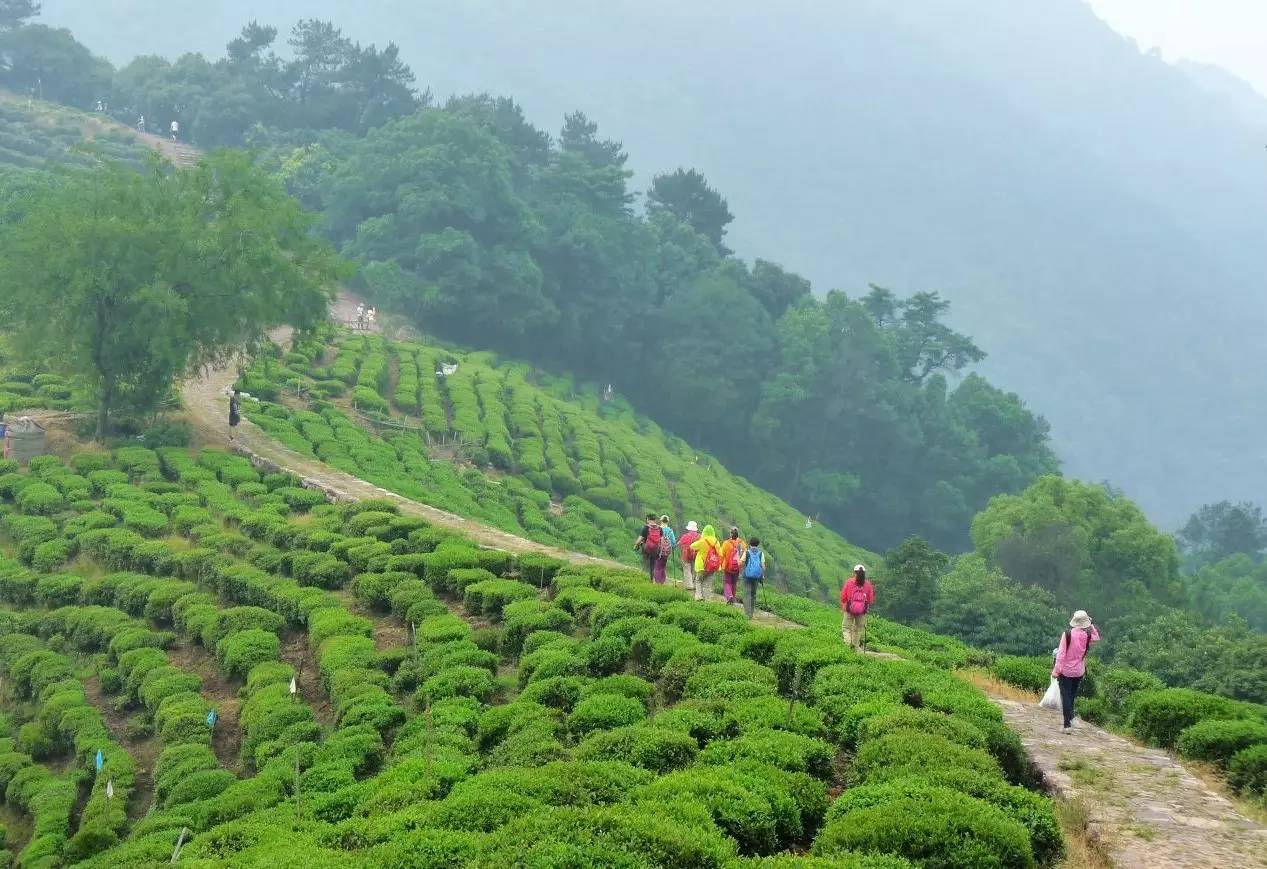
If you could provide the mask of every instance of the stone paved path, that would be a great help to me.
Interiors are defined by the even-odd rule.
[[[1100,841],[1119,869],[1222,867],[1267,867],[1267,829],[1239,813],[1234,804],[1214,791],[1164,751],[1141,746],[1099,728],[1080,722],[1072,734],[1061,734],[1059,715],[1039,708],[1036,702],[1021,702],[993,696],[1011,727],[1019,734],[1032,762],[1041,770],[1051,791],[1061,798],[1080,800],[1088,809],[1090,833]]]

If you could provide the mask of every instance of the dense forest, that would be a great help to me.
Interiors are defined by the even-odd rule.
[[[349,16],[340,0],[227,0],[202,8],[163,0],[44,0],[44,21],[72,26],[79,38],[119,66],[139,55],[200,51],[213,58],[251,17],[286,30],[296,18],[331,18],[361,43],[399,41],[400,56],[438,97],[482,91],[513,94],[534,126],[554,132],[564,114],[580,108],[626,146],[639,190],[663,170],[694,166],[725,195],[735,216],[727,243],[742,255],[780,262],[808,277],[820,291],[838,287],[854,295],[872,281],[905,296],[935,288],[953,303],[949,322],[990,352],[978,372],[1043,412],[1067,472],[1088,480],[1112,479],[1164,527],[1178,527],[1200,503],[1260,498],[1267,483],[1267,454],[1258,433],[1267,414],[1261,390],[1242,374],[1267,364],[1260,337],[1267,325],[1259,286],[1267,265],[1267,180],[1262,151],[1267,101],[1227,74],[1171,64],[1111,30],[1086,0],[873,0],[703,3],[662,0],[557,0],[547,28],[536,5],[520,0],[474,0],[438,6],[403,0],[378,0],[375,16]]]
[[[914,530],[943,547],[965,546],[967,523],[995,492],[1015,492],[1056,467],[1045,422],[1020,401],[966,370],[986,356],[970,338],[945,324],[949,303],[931,291],[904,298],[880,287],[816,297],[808,280],[769,261],[744,262],[725,247],[726,226],[734,219],[723,196],[696,170],[676,169],[655,176],[638,209],[624,149],[579,111],[567,115],[557,136],[535,128],[511,98],[472,95],[434,106],[392,44],[381,50],[355,44],[330,23],[306,20],[292,28],[289,60],[276,54],[277,30],[251,23],[218,60],[139,58],[112,75],[102,61],[75,63],[62,75],[51,74],[51,57],[14,59],[1,82],[28,91],[37,75],[61,100],[91,102],[102,94],[122,118],[177,119],[198,144],[258,146],[302,203],[323,214],[330,238],[361,267],[358,280],[370,298],[446,338],[506,352],[614,386],[654,418],[865,546],[891,546]],[[8,35],[38,55],[45,40],[88,55],[67,32],[30,25]]]

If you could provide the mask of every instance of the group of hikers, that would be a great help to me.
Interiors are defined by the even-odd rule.
[[[676,549],[682,567],[683,585],[699,601],[708,601],[716,575],[721,572],[723,579],[723,593],[727,606],[740,602],[738,587],[742,579],[742,604],[749,619],[753,617],[758,586],[764,581],[769,563],[757,537],[743,538],[737,527],[732,527],[725,539],[719,539],[713,525],[707,523],[701,531],[695,521],[689,521],[683,534],[679,538],[671,527],[669,517],[648,514],[635,545],[635,550],[641,553],[643,564],[653,582],[664,585],[668,580],[668,569]]]
[[[643,566],[654,584],[667,584],[669,565],[676,560],[681,563],[684,588],[698,601],[709,601],[717,573],[721,573],[724,602],[729,606],[740,602],[737,590],[742,580],[742,606],[749,620],[753,618],[758,588],[767,577],[768,561],[757,536],[744,539],[737,527],[731,527],[725,538],[719,538],[713,525],[707,523],[701,531],[695,521],[688,521],[681,537],[675,533],[668,516],[649,513],[633,546],[641,555]],[[1091,644],[1101,639],[1099,633],[1086,611],[1075,612],[1055,651],[1052,677],[1059,691],[1064,733],[1072,733],[1076,695],[1085,672],[1087,653]],[[857,564],[841,588],[842,640],[856,651],[864,647],[866,617],[877,596],[864,564]]]

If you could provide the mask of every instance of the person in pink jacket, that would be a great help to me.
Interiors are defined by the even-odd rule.
[[[1099,640],[1100,636],[1089,615],[1083,609],[1074,613],[1069,624],[1070,629],[1062,633],[1056,653],[1051,676],[1058,681],[1061,698],[1063,718],[1063,732],[1068,733],[1072,731],[1075,701],[1080,683],[1085,673],[1086,656],[1091,644]]]

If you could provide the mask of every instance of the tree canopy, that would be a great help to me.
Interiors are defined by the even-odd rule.
[[[97,437],[104,437],[113,409],[151,411],[159,405],[175,380],[203,363],[222,361],[263,338],[268,327],[284,321],[302,328],[323,319],[332,286],[341,270],[330,246],[312,235],[313,218],[240,152],[211,155],[195,169],[176,172],[157,160],[144,175],[117,166],[60,176],[33,188],[5,210],[13,218],[0,227],[0,313],[24,351],[81,376],[95,387],[98,410]]]

